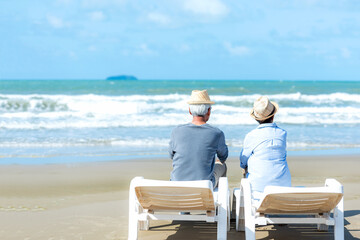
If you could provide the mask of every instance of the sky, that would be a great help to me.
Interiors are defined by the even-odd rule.
[[[104,79],[109,76],[126,74],[135,76],[140,79],[224,79],[228,80],[255,79],[288,80],[360,80],[360,0],[354,0],[230,0],[60,0],[22,0],[12,1],[0,0],[0,79]]]

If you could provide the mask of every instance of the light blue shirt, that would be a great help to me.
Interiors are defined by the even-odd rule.
[[[240,166],[244,168],[248,167],[248,173],[247,177],[251,183],[253,191],[263,192],[265,186],[291,186],[291,177],[286,158],[286,140],[287,132],[279,127],[274,123],[264,123],[266,124],[261,124],[255,129],[248,133],[245,138],[243,148],[240,154]]]

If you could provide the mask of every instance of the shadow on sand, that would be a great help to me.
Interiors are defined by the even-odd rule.
[[[292,239],[295,240],[299,239],[326,240],[334,239],[333,230],[331,226],[328,232],[323,232],[317,231],[316,225],[286,225],[282,226],[276,225],[270,225],[262,227],[256,227],[256,239],[267,240],[273,239],[284,240]],[[157,232],[170,232],[166,240],[171,240],[210,239],[216,239],[217,226],[215,223],[197,222],[189,222],[173,221],[172,223],[161,225],[153,225],[150,229],[150,231]],[[235,223],[232,221],[230,230],[228,233],[228,240],[241,240],[246,238],[244,232],[235,232]],[[345,238],[347,240],[359,239],[350,234],[352,232],[360,230],[349,230],[345,227]],[[345,217],[350,217],[360,215],[360,210],[352,210],[348,211],[345,211]],[[350,224],[345,218],[345,226],[346,226]]]

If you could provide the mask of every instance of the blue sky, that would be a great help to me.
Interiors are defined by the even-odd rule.
[[[0,0],[0,79],[102,79],[112,75],[127,74],[134,75],[141,79],[278,79],[287,80],[360,80],[360,1],[356,0],[264,0],[260,1],[224,0],[56,0],[12,1]]]

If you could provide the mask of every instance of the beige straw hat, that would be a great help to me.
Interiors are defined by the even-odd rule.
[[[193,90],[189,101],[187,103],[191,105],[204,104],[213,104],[216,102],[211,101],[207,92],[207,90]]]
[[[262,96],[254,102],[253,108],[250,114],[254,119],[261,121],[265,120],[275,115],[279,108],[278,104],[275,102],[269,101],[269,100],[266,96]]]

